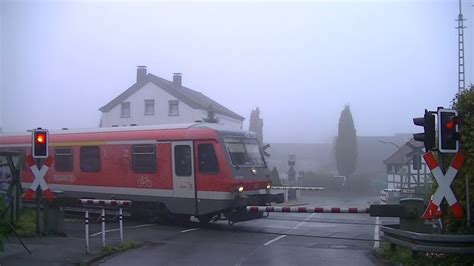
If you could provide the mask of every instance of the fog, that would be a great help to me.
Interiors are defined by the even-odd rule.
[[[420,131],[412,124],[412,118],[423,114],[425,108],[435,110],[437,106],[448,106],[457,91],[457,30],[458,1],[385,1],[245,2],[155,2],[93,1],[78,2],[66,1],[1,1],[0,126],[4,132],[21,131],[39,126],[53,129],[98,127],[100,120],[100,108],[136,82],[136,65],[147,65],[148,72],[169,80],[174,72],[183,73],[183,85],[204,94],[246,118],[243,128],[247,128],[251,110],[258,106],[264,121],[264,137],[267,142],[331,142],[337,131],[339,115],[346,104],[350,104],[358,136],[383,136]],[[474,81],[473,15],[473,1],[462,0],[465,24],[466,85]]]

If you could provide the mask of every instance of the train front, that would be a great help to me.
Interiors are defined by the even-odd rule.
[[[233,204],[233,211],[229,220],[236,221],[241,221],[260,218],[263,214],[251,214],[246,212],[246,206],[255,205],[261,206],[273,203],[280,203],[284,202],[284,193],[272,193],[271,189],[271,185],[270,171],[264,158],[262,148],[255,136],[255,134],[247,132],[238,134],[234,132],[231,133],[223,134],[222,138],[226,151],[227,160],[233,177],[231,186],[235,192],[235,196]]]

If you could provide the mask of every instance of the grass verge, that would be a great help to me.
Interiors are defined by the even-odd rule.
[[[92,264],[106,257],[133,249],[143,246],[143,243],[128,240],[117,246],[107,246],[103,247],[100,253],[84,259],[82,261],[79,266],[87,266]]]
[[[23,208],[20,213],[20,218],[17,224],[14,225],[16,231],[20,237],[33,237],[37,236],[36,233],[36,219],[35,210],[26,208]],[[41,217],[40,221],[42,222],[42,214]]]

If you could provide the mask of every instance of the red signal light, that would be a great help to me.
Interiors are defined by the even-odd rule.
[[[45,135],[43,134],[38,134],[36,137],[36,141],[41,144],[45,142]]]
[[[455,122],[452,120],[451,120],[445,124],[445,127],[448,129],[453,129],[455,126]]]

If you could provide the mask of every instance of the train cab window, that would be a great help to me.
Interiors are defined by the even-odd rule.
[[[174,154],[175,172],[177,176],[191,176],[192,174],[191,148],[187,145],[176,145],[174,148]]]
[[[155,145],[132,145],[132,167],[134,172],[151,173],[156,173],[156,152]]]
[[[233,166],[240,167],[240,166],[247,167],[266,167],[265,162],[263,158],[263,154],[261,153],[259,145],[256,139],[244,138],[240,138],[226,137],[224,140]]]
[[[100,151],[98,146],[85,146],[80,148],[80,163],[81,171],[86,172],[98,172],[100,168]]]
[[[55,170],[61,172],[71,172],[73,169],[73,164],[72,149],[69,147],[58,147],[54,149],[55,157],[55,163],[54,161],[55,166]]]
[[[199,144],[198,147],[198,152],[199,168],[200,172],[205,173],[214,173],[218,172],[218,164],[215,152],[212,144]]]

